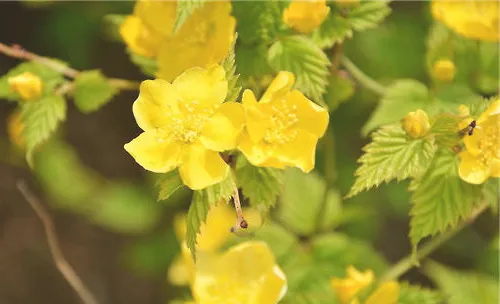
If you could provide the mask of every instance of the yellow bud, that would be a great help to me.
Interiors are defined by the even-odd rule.
[[[360,0],[335,0],[335,3],[340,7],[348,7],[355,6],[359,4]]]
[[[433,77],[439,80],[444,82],[448,82],[452,81],[454,77],[456,72],[456,68],[454,63],[450,60],[446,59],[442,59],[437,61],[436,61],[433,66],[432,71]]]
[[[24,139],[22,136],[22,132],[24,128],[24,126],[21,122],[20,111],[16,111],[12,113],[8,116],[7,123],[7,130],[8,136],[11,142],[15,145],[20,148],[24,148]]]
[[[13,77],[8,77],[8,82],[11,90],[19,94],[24,101],[35,100],[39,98],[42,94],[43,84],[40,78],[36,75],[30,72],[25,72]]]
[[[413,138],[419,138],[425,136],[429,131],[430,125],[427,113],[425,111],[418,109],[417,111],[408,113],[401,121],[403,128],[408,135]]]

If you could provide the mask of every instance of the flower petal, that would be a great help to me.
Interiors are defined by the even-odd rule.
[[[467,150],[470,154],[475,156],[479,155],[483,152],[481,148],[480,147],[480,143],[484,140],[486,136],[484,128],[481,126],[477,126],[473,131],[472,135],[470,135],[466,134],[463,139],[463,141],[465,145]]]
[[[123,39],[129,48],[134,52],[140,55],[147,57],[152,57],[156,56],[161,44],[163,38],[160,33],[157,32],[153,29],[144,24],[142,20],[135,16],[127,16],[124,21],[120,27],[120,34]]]
[[[459,167],[459,175],[461,179],[469,183],[474,184],[482,184],[489,176],[489,169],[477,158],[467,151],[464,151],[459,154],[461,161]]]
[[[181,158],[181,145],[158,138],[156,132],[152,131],[144,132],[130,142],[125,144],[124,148],[136,161],[139,164],[147,170],[159,173],[165,173],[174,169],[179,165]]]
[[[488,120],[490,116],[496,115],[500,114],[500,99],[499,99],[497,100],[496,100],[492,103],[490,105],[486,110],[486,111],[481,114],[478,120],[478,124],[482,124]],[[500,118],[496,118],[499,119],[500,119]]]
[[[303,171],[307,173],[313,169],[315,164],[315,153],[317,141],[317,137],[307,132],[301,130],[297,130],[296,136],[294,140],[284,144],[277,145],[273,155],[288,166],[292,166],[300,168]]]
[[[327,110],[314,103],[308,99],[298,90],[295,90],[288,94],[286,98],[288,104],[298,107],[296,112],[298,117],[297,128],[304,130],[318,137],[322,137],[326,131],[329,121],[329,115]]]
[[[188,150],[185,155],[183,162],[180,166],[179,171],[183,183],[193,190],[198,190],[222,181],[226,177],[229,172],[229,167],[217,152],[209,150],[199,143],[196,143],[189,146]]]
[[[226,102],[219,107],[217,111],[205,125],[200,138],[201,141],[206,148],[216,151],[221,151],[233,149],[237,147],[237,141],[244,126],[244,110],[241,104],[233,102]]]
[[[173,85],[181,96],[184,102],[195,102],[205,107],[209,107],[220,104],[224,101],[227,93],[228,84],[225,75],[224,69],[218,65],[213,65],[207,69],[197,67],[187,70],[174,80]]]
[[[163,126],[167,123],[168,113],[176,112],[179,111],[178,106],[180,99],[180,97],[170,83],[159,79],[154,80],[146,80],[141,83],[140,92],[139,96],[133,104],[133,113],[139,127],[145,131],[161,128]]]
[[[365,304],[397,304],[399,297],[399,286],[397,282],[392,281],[386,282],[381,284],[370,296],[366,301]]]
[[[241,136],[240,141],[238,148],[245,156],[250,163],[256,166],[260,166],[267,161],[271,155],[270,154],[271,151],[268,148],[267,150],[265,145],[261,143],[254,143],[251,138],[248,132],[244,131]]]
[[[134,9],[134,14],[150,27],[164,36],[168,36],[172,33],[173,27],[176,19],[177,7],[177,1],[146,1],[142,0],[136,2]]]
[[[291,72],[285,71],[280,71],[277,75],[261,98],[259,103],[266,103],[273,100],[279,100],[283,98],[290,90],[294,83],[294,76]]]
[[[254,95],[252,91],[248,89],[244,91],[242,98],[243,105],[245,109],[245,116],[246,128],[253,142],[259,142],[265,135],[267,129],[270,128],[270,122],[268,118],[263,111],[263,107],[256,100]]]

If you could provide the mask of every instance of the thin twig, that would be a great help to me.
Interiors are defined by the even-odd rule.
[[[368,89],[379,95],[384,95],[386,90],[385,87],[370,77],[368,76],[346,57],[344,56],[341,60],[342,64],[349,73],[362,85]]]
[[[24,49],[18,45],[9,46],[5,44],[0,42],[0,52],[7,56],[19,59],[38,62],[68,77],[73,79],[77,77],[80,73],[80,71],[67,66],[55,60],[35,54]],[[116,78],[109,78],[108,80],[111,85],[118,89],[123,90],[138,90],[140,85],[139,82]]]
[[[236,225],[231,228],[231,232],[235,232],[239,230],[241,228],[245,229],[249,226],[247,222],[244,218],[242,209],[237,185],[235,180],[233,184],[234,189],[233,196],[233,200],[236,212],[237,218]]]
[[[54,261],[57,268],[79,296],[83,303],[88,304],[96,304],[98,303],[93,295],[85,285],[65,258],[59,245],[58,238],[57,238],[54,225],[49,213],[44,208],[41,203],[29,189],[24,181],[18,181],[17,187],[26,200],[34,210],[42,222],[45,230],[49,247]]]

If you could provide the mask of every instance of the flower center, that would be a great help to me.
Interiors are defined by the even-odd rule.
[[[290,106],[286,104],[284,100],[282,100],[277,103],[271,107],[271,115],[270,119],[271,125],[266,131],[264,138],[264,142],[268,144],[283,144],[294,140],[297,134],[297,131],[291,128],[297,123],[298,119],[296,114],[297,108],[295,105]]]
[[[483,127],[484,129],[484,135],[479,142],[479,147],[482,152],[481,159],[484,164],[490,164],[493,159],[500,159],[500,128],[496,120],[494,123]]]

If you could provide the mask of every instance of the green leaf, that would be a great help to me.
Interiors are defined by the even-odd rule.
[[[438,285],[440,289],[445,295],[449,304],[469,304],[473,303],[490,304],[497,304],[499,301],[499,294],[498,290],[499,282],[492,277],[484,274],[469,272],[456,271],[436,263],[428,263],[424,269],[426,274]]]
[[[185,0],[177,2],[176,17],[173,28],[173,33],[176,33],[193,13],[196,9],[203,7],[203,6],[205,2],[204,0]]]
[[[74,81],[74,88],[73,95],[77,108],[84,113],[89,113],[99,109],[111,100],[111,98],[119,91],[110,84],[107,78],[103,76],[101,72],[97,70],[81,72]]]
[[[500,189],[500,179],[494,178],[490,178],[485,182],[482,195],[485,201],[491,206],[493,213],[497,214],[499,205]]]
[[[471,212],[479,193],[480,186],[469,184],[461,180],[458,174],[458,157],[453,153],[447,150],[441,149],[436,154],[431,164],[424,175],[413,183],[411,187],[414,191],[412,199],[410,230],[410,236],[413,247],[414,253],[420,240],[427,236],[433,236],[457,225],[460,219],[467,217]]]
[[[127,51],[129,55],[131,61],[137,66],[138,66],[142,73],[143,73],[148,76],[155,77],[156,73],[158,69],[157,61],[153,58],[146,57],[135,53],[129,49]]]
[[[363,136],[377,127],[382,125],[396,122],[400,120],[410,112],[419,109],[424,109],[430,104],[430,98],[428,90],[426,86],[418,81],[407,79],[403,79],[395,82],[387,88],[386,93],[382,98],[378,106],[366,124],[363,126],[362,130]]]
[[[66,117],[66,103],[62,96],[58,95],[50,95],[52,96],[47,96],[38,101],[26,103],[22,106],[21,121],[24,126],[22,133],[22,135],[26,142],[26,157],[28,162],[32,167],[33,163],[32,156],[36,149],[50,137],[55,131],[60,122],[64,121]]]
[[[436,140],[436,142],[439,146],[451,148],[455,146],[461,142],[461,137],[459,136],[458,123],[464,118],[457,115],[444,113],[438,115],[431,120],[431,127],[430,132]]]
[[[350,78],[340,73],[335,75],[331,75],[329,78],[329,83],[326,94],[325,100],[328,106],[329,111],[333,111],[342,103],[346,101],[351,98],[354,93],[354,82]]]
[[[277,215],[281,222],[289,229],[300,235],[311,235],[318,231],[324,231],[329,230],[337,224],[340,218],[341,210],[341,200],[338,192],[331,189],[326,193],[327,190],[325,181],[317,175],[313,173],[306,174],[297,169],[287,169],[285,172],[285,184]]]
[[[328,77],[329,73],[328,68],[330,63],[323,51],[308,38],[301,36],[290,36],[282,39],[273,44],[268,52],[268,61],[271,67],[277,72],[285,70],[293,73],[296,78],[296,83],[295,87],[313,100],[318,103],[323,103],[323,95],[326,91],[328,83]]]
[[[52,94],[55,88],[65,80],[62,74],[40,63],[33,61],[25,62],[20,64],[1,77],[0,78],[0,98],[4,98],[11,101],[18,100],[20,99],[20,96],[16,93],[10,90],[8,82],[8,78],[12,77],[17,76],[25,72],[30,72],[38,76],[42,80],[43,84],[43,95]],[[63,62],[56,60],[53,61],[59,63],[62,67],[66,65]]]
[[[428,72],[431,74],[432,68],[435,62],[441,59],[453,59],[453,34],[447,27],[437,21],[430,29],[426,44],[427,45],[426,62]]]
[[[388,16],[391,12],[389,5],[389,1],[385,1],[360,1],[359,6],[353,6],[351,10],[348,13],[348,20],[351,25],[356,31],[360,31],[368,29],[375,27]]]
[[[423,173],[430,163],[435,151],[435,146],[429,138],[413,139],[409,138],[399,125],[392,125],[383,127],[374,133],[372,142],[367,145],[363,148],[364,154],[360,157],[358,161],[362,165],[355,171],[356,180],[346,197],[351,197],[362,191],[367,190],[373,187],[377,187],[383,182],[388,182],[394,179],[400,181],[410,177],[416,177]]]
[[[275,205],[277,197],[281,191],[281,186],[283,183],[283,171],[278,169],[252,166],[242,155],[240,155],[237,160],[236,165],[236,179],[239,186],[242,190],[243,195],[248,198],[251,206],[264,211]]]
[[[235,101],[238,97],[242,87],[238,85],[239,74],[236,74],[235,53],[235,45],[237,37],[236,36],[231,45],[227,56],[221,63],[221,65],[224,69],[226,73],[226,78],[228,82],[228,91],[226,99],[228,101]]]
[[[265,45],[249,46],[242,44],[236,44],[236,60],[238,64],[236,68],[237,72],[245,79],[252,77],[261,77],[268,74],[273,73],[267,61],[267,48]]]
[[[353,34],[351,24],[348,19],[340,15],[330,13],[321,25],[321,26],[312,32],[311,38],[319,47],[323,49],[332,47],[335,43],[339,43],[343,41],[347,38],[351,38]]]
[[[167,173],[161,175],[156,184],[159,189],[158,200],[167,200],[171,195],[184,186],[184,185],[176,169]]]
[[[201,190],[194,191],[190,207],[189,208],[186,221],[187,225],[186,240],[187,245],[194,258],[196,255],[195,249],[197,234],[199,233],[201,224],[205,221],[210,207],[221,201],[224,203],[229,200],[234,192],[234,181],[232,175],[228,174],[227,178],[220,183],[213,185]]]
[[[116,42],[123,41],[123,40],[120,33],[120,28],[124,21],[127,16],[128,15],[114,14],[108,14],[103,17],[102,22],[102,30],[105,37],[112,41],[118,41]]]
[[[416,285],[411,285],[407,283],[401,283],[399,291],[399,299],[398,304],[439,304],[443,303],[442,295],[437,291],[429,289]]]

